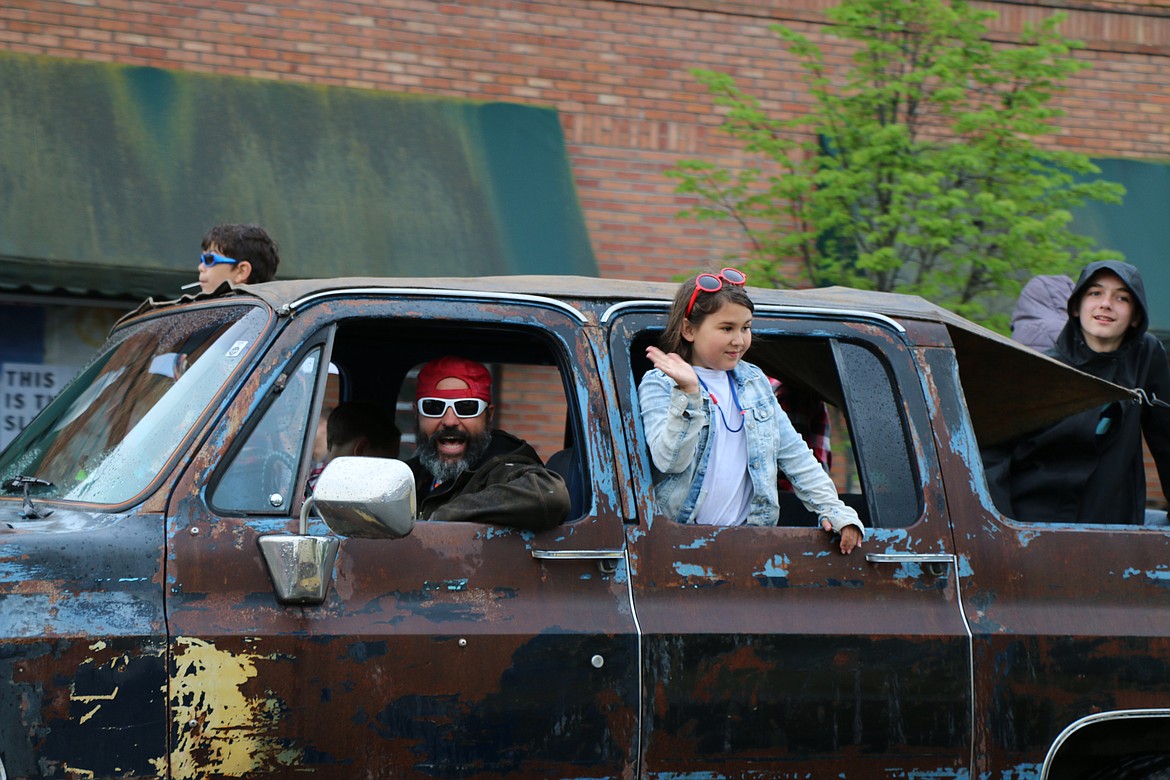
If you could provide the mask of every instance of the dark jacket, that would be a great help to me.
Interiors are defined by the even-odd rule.
[[[1142,442],[1143,432],[1152,454],[1164,489],[1170,488],[1170,408],[1133,401],[1120,401],[1079,413],[1026,437],[988,457],[988,478],[1000,510],[1020,520],[1083,523],[1142,524],[1146,505],[1146,489]],[[1102,261],[1085,267],[1067,304],[1068,319],[1049,354],[1060,361],[1124,387],[1144,389],[1148,395],[1170,402],[1170,366],[1162,344],[1147,332],[1148,310],[1144,286],[1136,267],[1120,262]],[[1135,317],[1141,318],[1116,352],[1096,353],[1086,344],[1076,313],[1084,290],[1091,277],[1103,268],[1113,271],[1123,280],[1135,296]]]
[[[427,520],[480,522],[537,530],[552,528],[566,520],[569,511],[570,499],[563,477],[543,467],[540,457],[530,445],[513,435],[498,430],[493,432],[486,452],[472,467],[454,479],[432,491],[433,477],[415,456],[407,462],[415,476],[420,518]]]

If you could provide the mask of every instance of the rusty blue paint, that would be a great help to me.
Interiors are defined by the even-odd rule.
[[[753,576],[762,576],[772,578],[787,578],[788,574],[788,566],[790,561],[786,554],[778,554],[767,560],[762,570],[753,573]]]
[[[962,554],[957,556],[956,565],[956,569],[959,577],[963,578],[972,576],[974,572],[968,555]]]
[[[776,555],[769,559],[761,570],[753,572],[753,576],[762,587],[771,588],[787,588],[790,584],[788,578],[788,568],[790,561],[786,555]]]
[[[882,551],[887,552],[905,552],[904,544],[908,538],[908,531],[903,528],[872,528],[867,530],[866,543],[876,548],[879,544],[889,545]],[[903,545],[902,547],[895,547],[890,545]]]
[[[254,544],[257,534],[290,528],[291,517],[219,517],[204,502],[204,485],[264,400],[274,373],[328,317],[360,320],[382,304],[341,298],[283,319],[280,339],[154,504],[152,544],[123,544],[146,563],[71,573],[77,560],[26,557],[24,542],[0,534],[0,625],[23,631],[53,607],[85,611],[57,623],[75,630],[146,621],[151,633],[136,654],[169,648],[175,663],[159,674],[159,689],[179,692],[156,707],[176,749],[168,760],[175,778],[216,774],[213,755],[259,740],[257,778],[283,777],[294,762],[325,777],[347,777],[373,759],[404,774],[439,776],[842,777],[966,778],[972,754],[981,779],[1019,780],[1055,734],[1084,708],[1106,709],[1167,695],[1166,638],[1127,632],[1126,608],[1164,595],[1167,534],[1131,531],[1115,536],[1121,562],[1100,563],[1085,539],[1096,530],[1006,524],[987,504],[971,457],[975,442],[941,324],[910,324],[931,348],[917,349],[876,328],[809,328],[803,335],[863,340],[890,358],[905,404],[923,511],[908,527],[872,529],[862,551],[957,553],[963,605],[952,577],[934,577],[917,565],[874,564],[835,552],[829,536],[810,528],[705,530],[654,518],[647,454],[640,445],[629,356],[611,357],[605,329],[590,324],[587,344],[554,312],[520,319],[535,330],[553,328],[574,369],[575,389],[594,488],[589,516],[544,534],[425,522],[403,540],[345,540],[326,602],[315,608],[278,605]],[[43,718],[54,700],[17,678],[17,663],[35,662],[68,682],[94,660],[66,640],[19,645],[0,641],[0,745],[16,727],[21,767],[39,753],[26,718]],[[504,302],[441,305],[422,296],[386,317],[515,325]],[[609,575],[592,560],[533,560],[533,550],[611,551],[625,545],[627,555]],[[83,688],[69,715],[80,723],[112,690],[95,683]],[[238,729],[215,719],[216,704],[235,701],[243,715]],[[198,678],[217,663],[234,665],[230,685]],[[556,714],[529,730],[514,715],[535,709]],[[609,302],[573,299],[593,324]],[[552,282],[453,282],[537,288]],[[77,727],[53,712],[61,740]],[[200,686],[208,690],[207,706],[191,706]],[[4,709],[31,692],[34,706]],[[27,574],[44,575],[29,594]],[[1092,570],[1094,580],[1066,575]]]
[[[905,562],[898,565],[893,574],[894,578],[900,580],[910,580],[915,581],[920,580],[923,576],[924,571],[921,564],[909,562]]]
[[[675,563],[674,570],[681,576],[687,578],[694,578],[715,579],[716,575],[710,567],[702,566],[697,564],[681,563]]]
[[[1159,584],[1170,582],[1170,567],[1160,566],[1152,570],[1145,570],[1145,571],[1128,568],[1123,572],[1123,577],[1127,579],[1133,576],[1137,576],[1142,575],[1149,579],[1161,583]]]
[[[1027,547],[1029,543],[1039,536],[1038,530],[1018,530],[1016,533],[1016,537],[1021,547]]]

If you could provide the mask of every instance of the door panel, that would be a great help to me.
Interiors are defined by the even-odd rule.
[[[150,778],[165,776],[167,731],[165,641],[161,571],[163,548],[161,516],[146,514],[107,515],[57,507],[48,519],[17,521],[0,533],[0,770],[9,779],[71,776],[93,778]]]
[[[932,380],[939,385],[939,396],[954,400],[940,407],[939,422],[952,446],[941,453],[947,481],[976,474],[976,489],[955,517],[956,537],[964,569],[963,594],[974,641],[977,752],[984,772],[1026,767],[1036,778],[1050,748],[1066,729],[1063,756],[1057,756],[1049,778],[1082,777],[1099,770],[1102,777],[1122,777],[1116,755],[1152,752],[1164,757],[1170,737],[1170,541],[1165,528],[1041,523],[1003,516],[994,509],[981,477],[981,457],[973,437],[955,433],[971,429],[953,354],[938,349],[929,356]],[[1075,727],[1083,720],[1097,725],[1079,732]],[[1134,717],[1139,710],[1150,710],[1150,717]]]
[[[921,391],[910,353],[896,335],[881,328],[771,319],[756,312],[751,358],[783,364],[784,342],[777,340],[770,357],[769,338],[832,339],[825,349],[804,351],[831,355],[853,441],[834,440],[834,447],[852,445],[857,456],[866,513],[875,521],[861,550],[843,557],[827,534],[815,527],[725,528],[679,525],[653,511],[648,452],[642,446],[630,448],[642,521],[628,530],[635,607],[642,632],[645,709],[643,771],[646,777],[702,776],[706,778],[779,776],[873,778],[961,774],[970,758],[970,660],[968,634],[959,610],[953,571],[896,556],[916,555],[950,561],[950,533]],[[618,319],[611,336],[621,401],[630,406],[631,440],[642,442],[635,383],[642,367],[618,346],[655,338],[664,315],[631,313]],[[895,556],[881,562],[866,561],[866,552]],[[913,392],[879,392],[878,383]],[[809,369],[813,381],[825,371]]]
[[[420,522],[408,537],[396,540],[343,539],[326,601],[318,606],[279,606],[256,545],[261,534],[296,530],[289,514],[230,516],[209,511],[201,489],[233,440],[233,418],[246,425],[263,410],[260,400],[286,365],[298,362],[297,346],[331,322],[339,322],[334,351],[322,357],[322,367],[346,349],[346,336],[366,338],[360,351],[391,404],[406,367],[418,363],[429,327],[444,327],[461,337],[449,350],[519,349],[533,333],[566,370],[567,354],[592,355],[577,322],[562,312],[533,306],[480,306],[468,301],[364,301],[303,310],[286,332],[178,489],[168,520],[175,542],[168,571],[174,593],[167,606],[173,634],[172,697],[175,777],[290,777],[310,769],[319,777],[616,777],[632,773],[637,741],[637,646],[624,564],[604,571],[595,558],[534,558],[534,553],[588,555],[622,549],[622,528],[610,494],[593,490],[585,518],[540,534],[474,523]],[[613,462],[613,452],[589,453],[609,438],[594,366],[573,364],[567,386],[586,406],[571,412],[589,423],[577,444],[591,462]],[[353,370],[350,380],[361,386],[363,371]],[[309,532],[328,533],[316,521]]]

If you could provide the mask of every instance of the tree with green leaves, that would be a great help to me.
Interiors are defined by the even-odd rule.
[[[846,0],[828,11],[828,34],[844,41],[852,54],[847,67],[832,68],[820,46],[782,24],[771,28],[799,62],[812,102],[808,113],[791,117],[772,117],[727,74],[708,70],[692,71],[726,111],[722,127],[748,152],[748,166],[730,171],[705,161],[685,161],[667,173],[679,180],[678,191],[698,195],[697,205],[682,214],[699,219],[732,219],[743,228],[749,249],[737,260],[751,271],[752,283],[795,286],[840,284],[860,288],[918,294],[964,315],[1003,328],[1007,315],[990,311],[1035,273],[1070,273],[1084,263],[1119,253],[1094,249],[1093,239],[1070,232],[1071,209],[1090,200],[1119,203],[1124,193],[1122,186],[1091,178],[1100,172],[1086,155],[1056,148],[1050,138],[1062,113],[1051,102],[1068,78],[1087,66],[1070,55],[1080,44],[1058,34],[1059,13],[1024,31],[1017,45],[990,41],[986,22],[996,15],[956,0]]]

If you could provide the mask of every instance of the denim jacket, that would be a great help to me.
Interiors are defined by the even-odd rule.
[[[821,520],[828,520],[837,533],[848,524],[865,531],[854,510],[842,503],[832,482],[776,401],[767,377],[757,366],[740,360],[733,373],[746,427],[749,458],[748,468],[754,492],[745,524],[775,526],[779,522],[778,468],[786,474],[798,499]],[[662,371],[654,368],[643,377],[638,390],[643,423],[650,448],[656,502],[660,512],[680,523],[694,523],[696,511],[703,497],[702,487],[709,457],[709,422],[714,414],[709,396],[703,388],[691,395],[684,394]]]

